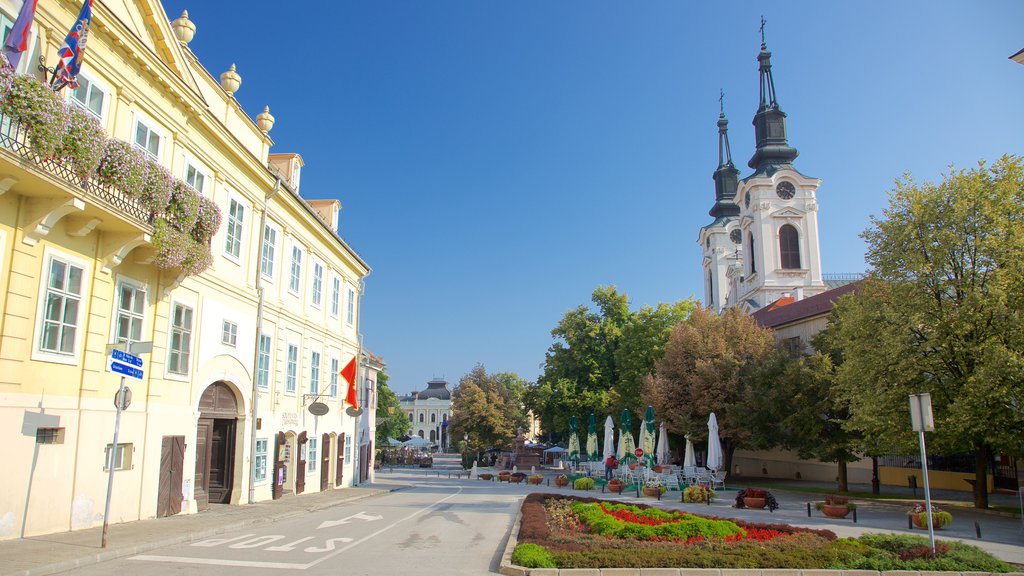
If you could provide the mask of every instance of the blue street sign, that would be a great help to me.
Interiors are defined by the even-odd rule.
[[[119,362],[139,368],[143,366],[142,358],[130,354],[121,350],[114,349],[110,351],[112,359]]]
[[[110,364],[111,371],[121,374],[127,377],[139,380],[142,380],[144,372],[140,369],[132,366],[127,365],[117,361],[112,361]]]

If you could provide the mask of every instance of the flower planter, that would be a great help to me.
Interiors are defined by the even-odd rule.
[[[555,480],[555,482],[556,486],[561,487],[567,486],[569,482],[568,478],[564,476],[557,476]]]
[[[526,478],[525,474],[519,473],[515,473],[510,475],[510,481],[514,483],[520,483]]]
[[[527,478],[528,483],[531,484],[535,485],[539,485],[543,482],[544,478],[541,476],[532,476]]]
[[[642,490],[645,495],[651,497],[659,498],[661,494],[660,488],[654,487],[645,486]]]
[[[821,512],[826,516],[832,518],[844,518],[849,514],[850,510],[846,505],[825,505],[821,507]]]
[[[756,509],[763,509],[766,505],[766,498],[762,497],[743,497],[743,503],[747,508]]]
[[[621,494],[625,487],[625,483],[620,480],[612,480],[608,482],[607,487],[608,491],[617,494]]]
[[[919,529],[928,530],[928,521],[926,515],[923,513],[919,513],[910,515],[914,526]],[[939,514],[933,513],[932,519],[933,527],[936,530],[942,529],[947,523]]]
[[[499,481],[508,482],[510,479],[511,473],[509,472],[500,472],[498,476]]]
[[[481,474],[477,477],[481,480],[487,481],[491,481],[493,479],[493,475],[492,474],[488,474],[484,473],[486,474]]]

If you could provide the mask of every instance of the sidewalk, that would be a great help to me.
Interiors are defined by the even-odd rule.
[[[407,484],[384,480],[370,485],[310,493],[248,505],[211,505],[210,509],[201,513],[122,523],[108,526],[108,548],[100,548],[102,528],[96,528],[4,541],[0,541],[0,576],[43,576],[114,559],[138,554],[165,546],[186,543],[248,526],[278,521],[360,499],[405,488]]]

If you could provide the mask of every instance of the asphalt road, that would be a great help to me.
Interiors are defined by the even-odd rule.
[[[418,574],[486,574],[497,569],[505,538],[524,492],[491,483],[425,478],[421,476],[411,488],[350,503],[280,522],[222,534],[210,539],[151,551],[146,554],[100,564],[70,572],[83,575],[136,574],[142,576],[174,574],[217,575],[245,573],[250,574],[276,574],[294,571],[305,574],[364,575],[404,574],[414,570]]]

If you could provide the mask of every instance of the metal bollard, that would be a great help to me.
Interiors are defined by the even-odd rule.
[[[908,529],[913,530],[913,524],[912,517],[910,516],[908,516]]]
[[[811,503],[809,502],[808,501],[806,505],[807,509],[807,515],[810,519],[811,515]]]
[[[857,523],[857,509],[855,508],[852,510],[853,514],[853,522],[856,523]]]
[[[977,538],[980,539],[982,538],[981,530],[979,522],[975,521],[974,524]]]

